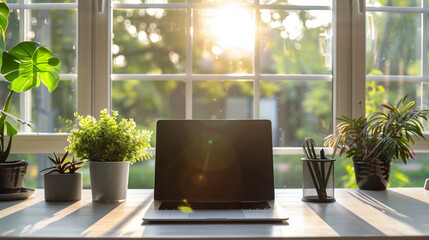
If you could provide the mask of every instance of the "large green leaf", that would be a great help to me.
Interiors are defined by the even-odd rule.
[[[8,136],[13,136],[17,134],[18,133],[16,129],[8,122],[5,122],[6,127],[7,131],[6,131]]]
[[[16,92],[24,92],[40,85],[41,80],[51,93],[58,85],[59,79],[59,74],[58,72],[61,65],[60,59],[54,56],[49,49],[34,42],[21,42],[10,50],[9,52],[5,51],[2,56],[3,60],[3,64],[1,67],[1,73],[4,74],[5,79],[10,82],[9,88]]]
[[[10,10],[6,2],[1,1],[0,4],[0,47],[0,55],[6,49],[5,46],[5,34],[8,24],[8,18],[10,11]],[[2,60],[0,56],[0,65],[2,65]]]

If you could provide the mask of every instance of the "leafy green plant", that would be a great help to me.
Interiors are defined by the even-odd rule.
[[[381,104],[385,111],[376,112],[366,117],[361,117],[352,119],[345,116],[337,119],[341,122],[337,126],[337,134],[332,134],[325,138],[325,145],[334,148],[334,155],[339,148],[339,156],[346,155],[347,158],[356,157],[365,161],[374,161],[378,159],[389,163],[393,159],[400,159],[406,164],[408,160],[414,159],[415,154],[412,149],[410,143],[415,144],[415,139],[425,139],[423,132],[424,127],[421,120],[429,121],[429,110],[410,110],[415,103],[414,101],[406,102],[408,96],[404,96],[396,105],[388,104]]]
[[[26,124],[32,127],[31,123],[22,120],[8,113],[12,98],[15,93],[25,92],[33,88],[40,86],[41,81],[48,89],[51,93],[58,85],[59,81],[59,71],[61,64],[60,58],[54,56],[52,52],[47,48],[37,43],[26,41],[19,43],[8,51],[6,51],[5,33],[8,25],[8,19],[10,10],[6,2],[3,0],[0,3],[0,51],[2,55],[0,59],[0,63],[1,67],[0,72],[9,83],[8,88],[10,89],[3,107],[0,111],[0,162],[5,162],[9,155],[13,138],[18,132],[15,128],[8,120],[11,120],[17,123]],[[6,141],[6,136],[9,136],[9,141]]]
[[[72,160],[73,161],[66,161],[69,152],[67,151],[65,155],[62,158],[53,153],[54,158],[47,156],[50,161],[55,165],[41,170],[40,172],[47,172],[44,174],[49,174],[55,172],[57,172],[61,174],[71,173],[75,173],[76,171],[82,167],[87,160],[83,160],[76,162],[74,156]]]
[[[110,117],[107,109],[103,109],[98,120],[91,116],[84,117],[74,113],[79,121],[79,129],[73,130],[71,135],[68,137],[69,145],[66,150],[74,153],[76,157],[96,162],[121,161],[130,161],[131,164],[138,160],[143,160],[147,159],[152,155],[149,153],[150,143],[151,131],[135,129],[136,125],[133,119],[122,119],[119,123],[117,119],[118,111],[111,111]]]

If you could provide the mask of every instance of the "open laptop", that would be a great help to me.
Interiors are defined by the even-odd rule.
[[[154,201],[145,214],[142,220],[153,221],[280,221],[288,219],[274,200],[273,159],[271,129],[271,122],[267,120],[160,120],[157,122]]]

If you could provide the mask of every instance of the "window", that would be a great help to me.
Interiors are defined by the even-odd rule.
[[[37,122],[37,131],[41,133],[68,132],[70,129],[70,125],[73,118],[73,112],[77,111],[76,100],[77,56],[76,52],[77,18],[77,2],[72,0],[68,1],[28,0],[14,0],[7,1],[11,10],[8,28],[6,32],[6,47],[9,49],[21,41],[36,41],[48,47],[57,55],[62,59],[62,65],[60,73],[60,83],[58,87],[52,94],[48,94],[48,90],[42,86],[24,94],[16,95],[14,100],[13,113],[28,121]],[[22,127],[20,132],[29,133],[33,131],[30,127]],[[5,92],[0,93],[4,96],[8,93]],[[0,84],[7,84],[3,82]]]
[[[112,70],[112,107],[119,110],[126,117],[132,117],[144,127],[154,129],[156,120],[162,118],[243,119],[262,118],[271,120],[273,125],[274,147],[300,147],[300,139],[310,136],[316,137],[320,144],[324,136],[332,131],[332,1],[245,1],[214,1],[204,0],[191,2],[147,1],[123,1],[113,1],[111,62]]]
[[[383,100],[395,101],[407,93],[421,108],[429,108],[429,98],[427,42],[427,21],[428,7],[426,1],[367,0],[365,9],[365,1],[313,0],[115,0],[111,1],[11,0],[12,18],[7,34],[9,46],[21,40],[41,41],[61,57],[63,64],[60,87],[51,95],[38,89],[29,94],[22,95],[13,110],[27,120],[31,119],[39,125],[38,135],[23,127],[14,142],[14,153],[41,154],[34,161],[41,165],[45,153],[62,151],[66,143],[67,133],[73,125],[73,112],[96,115],[104,108],[118,109],[122,117],[134,118],[139,127],[154,130],[157,119],[223,119],[227,118],[270,119],[273,125],[273,139],[275,159],[276,187],[299,187],[301,183],[300,142],[304,137],[314,137],[320,146],[325,136],[333,131],[336,115],[358,116],[362,113],[359,101],[366,102],[366,112],[370,111]],[[130,188],[152,188],[153,160],[133,165],[130,177]],[[349,186],[341,176],[348,176],[346,161],[336,161],[337,187]],[[421,154],[417,163],[419,172],[428,166],[426,154]],[[428,141],[418,143],[417,150],[429,152]],[[401,170],[414,180],[414,171]]]

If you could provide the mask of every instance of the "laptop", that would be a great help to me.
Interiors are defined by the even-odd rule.
[[[288,219],[274,200],[273,160],[271,126],[271,122],[267,120],[159,120],[157,123],[156,140],[155,173],[154,200],[144,215],[143,220],[148,221],[280,221]]]

